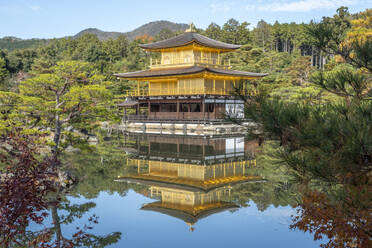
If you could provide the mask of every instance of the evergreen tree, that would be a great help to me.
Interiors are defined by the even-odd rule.
[[[52,73],[41,74],[22,82],[20,86],[20,92],[19,96],[21,100],[18,111],[23,113],[29,122],[34,123],[33,126],[36,126],[53,129],[53,153],[56,158],[60,143],[63,138],[65,141],[68,135],[73,135],[66,130],[69,126],[88,129],[89,125],[94,122],[105,109],[104,102],[111,96],[106,88],[107,82],[104,82],[103,77],[96,74],[91,65],[85,62],[64,61],[51,68]]]
[[[361,51],[371,54],[372,42],[369,38],[363,43],[355,41],[347,47],[341,46],[351,26],[347,18],[347,14],[342,7],[334,18],[326,18],[320,23],[313,23],[309,28],[309,33],[313,39],[313,44],[325,52],[339,54],[347,63],[341,64],[326,72],[320,71],[311,78],[311,83],[336,96],[338,100],[325,104],[322,100],[315,105],[307,103],[289,103],[277,98],[272,99],[263,93],[255,97],[241,96],[246,100],[248,109],[247,116],[262,124],[262,134],[278,138],[282,146],[281,158],[289,165],[302,177],[312,178],[316,177],[325,179],[332,182],[343,182],[365,175],[370,171],[372,160],[372,125],[372,92],[370,62]],[[355,176],[350,178],[350,173]]]
[[[223,26],[222,31],[222,41],[233,44],[238,44],[238,37],[237,33],[239,28],[239,23],[237,20],[233,19],[229,19]]]
[[[218,40],[221,40],[222,33],[221,28],[220,26],[215,23],[212,22],[207,28],[203,34],[212,39]]]
[[[7,79],[8,73],[8,71],[6,67],[6,62],[4,58],[0,57],[0,82],[4,80],[6,77]]]
[[[254,29],[255,39],[255,43],[262,48],[263,53],[264,52],[269,48],[272,43],[271,32],[271,25],[267,23],[263,20],[261,20],[257,23],[257,27]]]

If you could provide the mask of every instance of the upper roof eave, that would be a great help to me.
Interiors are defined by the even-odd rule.
[[[195,32],[186,32],[182,34],[165,40],[147,44],[140,44],[139,46],[144,49],[149,50],[157,50],[170,48],[174,48],[186,46],[194,42],[202,46],[219,49],[224,50],[233,50],[237,49],[241,47],[240,45],[230,44],[215,40],[209,38],[205,36],[199,34]]]

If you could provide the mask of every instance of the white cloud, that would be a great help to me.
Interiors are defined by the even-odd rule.
[[[252,204],[252,207],[249,207],[242,210],[246,215],[255,217],[262,222],[269,222],[273,224],[290,225],[291,223],[291,216],[295,216],[296,214],[296,209],[294,209],[288,206],[286,207],[275,207],[272,205],[265,210],[261,212],[262,211],[258,211],[258,209],[253,207],[255,204],[251,202],[249,203]]]
[[[222,2],[218,3],[212,3],[208,6],[211,8],[212,12],[216,13],[217,12],[227,12],[231,10],[232,8],[231,4],[227,2]]]
[[[306,12],[315,10],[336,8],[342,6],[346,6],[355,4],[359,2],[359,0],[301,0],[299,1],[295,1],[291,2],[287,1],[282,1],[264,4],[257,5],[251,4],[246,6],[246,10],[258,10],[262,11],[283,12]]]
[[[34,6],[30,6],[31,10],[36,11],[40,10],[41,7],[38,5],[32,5]]]

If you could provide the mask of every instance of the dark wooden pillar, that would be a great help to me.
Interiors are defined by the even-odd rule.
[[[187,119],[190,119],[191,107],[191,103],[188,103],[188,110]]]
[[[150,101],[148,101],[148,117],[147,115],[148,119],[150,117],[151,109],[150,105]]]
[[[179,100],[178,98],[176,103],[177,113],[177,119],[181,119],[179,117],[179,109],[180,107]]]
[[[203,120],[205,120],[205,100],[202,98],[201,102],[202,106],[202,111],[203,113],[202,112],[203,116]]]
[[[127,118],[127,108],[124,107],[124,115],[122,119],[125,123],[126,120]]]
[[[214,119],[216,119],[217,107],[216,100],[214,103]]]

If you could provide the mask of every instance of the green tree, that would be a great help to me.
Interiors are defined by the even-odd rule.
[[[22,50],[16,50],[9,53],[7,57],[9,62],[8,63],[8,70],[12,73],[16,73],[20,71],[26,71],[26,72],[30,70],[32,65],[34,61],[37,57],[37,53],[36,50],[32,49],[24,49]]]
[[[82,129],[83,127],[87,129],[94,121],[98,120],[103,113],[107,113],[105,109],[106,100],[110,99],[110,94],[106,87],[109,83],[104,81],[104,78],[96,73],[88,62],[66,61],[62,61],[52,68],[52,73],[41,74],[22,82],[20,86],[20,96],[22,100],[19,110],[24,113],[29,122],[37,122],[33,125],[53,130],[53,146],[52,150],[55,157],[57,156],[60,143],[62,138],[66,139],[70,135],[76,136],[76,134],[70,133],[66,130],[69,126]]]
[[[6,66],[6,62],[4,58],[0,57],[0,82],[4,80],[4,79],[8,77],[8,73],[9,74],[7,69]]]
[[[204,34],[208,37],[212,39],[219,40],[221,40],[222,32],[221,27],[215,23],[212,22],[206,29]]]
[[[222,32],[222,40],[227,43],[236,44],[238,44],[238,38],[237,33],[240,25],[238,21],[234,19],[230,19],[223,25]]]
[[[313,23],[309,28],[309,32],[313,39],[316,46],[328,53],[336,53],[343,56],[345,63],[335,67],[330,71],[318,71],[310,80],[312,84],[338,97],[336,101],[325,104],[321,102],[309,104],[309,102],[299,103],[286,102],[279,98],[269,98],[264,92],[255,97],[245,98],[247,103],[247,116],[262,124],[262,135],[278,138],[282,146],[281,157],[299,176],[309,178],[321,178],[333,182],[343,182],[351,180],[350,176],[365,175],[370,169],[372,161],[372,128],[370,124],[372,120],[372,95],[371,74],[368,67],[370,61],[364,60],[365,56],[361,51],[365,51],[369,47],[368,54],[372,53],[371,40],[367,40],[363,43],[351,44],[346,51],[345,47],[339,48],[344,40],[339,37],[346,37],[349,25],[344,23],[346,15],[341,8],[338,15],[331,20],[327,17],[319,24]],[[336,22],[341,18],[343,22]],[[351,59],[350,54],[355,54]]]
[[[165,28],[161,30],[154,38],[155,41],[159,41],[163,40],[168,39],[175,36],[175,32],[174,32],[168,28]]]
[[[267,49],[271,47],[272,42],[271,25],[267,23],[263,20],[260,20],[257,24],[257,25],[253,32],[254,34],[255,43],[259,46],[261,47],[263,52],[267,51]]]

